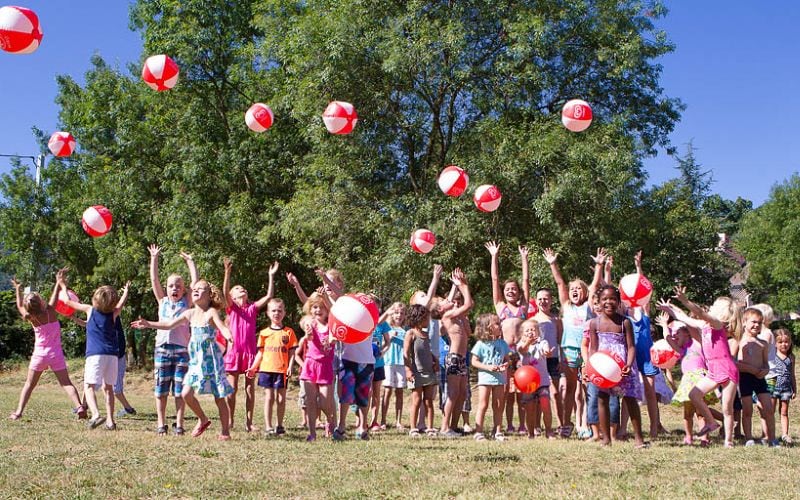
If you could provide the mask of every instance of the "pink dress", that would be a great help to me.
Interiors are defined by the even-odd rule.
[[[29,366],[29,370],[39,371],[43,371],[49,368],[55,371],[65,370],[67,367],[64,356],[61,343],[61,330],[59,321],[55,321],[41,325],[33,327],[35,338],[35,343]]]
[[[256,324],[258,309],[255,303],[248,303],[241,307],[231,301],[231,305],[227,308],[228,324],[233,340],[224,357],[225,372],[245,372],[251,365],[257,353],[257,335]]]
[[[334,344],[328,341],[329,332],[326,326],[324,329],[317,330],[317,326],[313,325],[311,333],[306,343],[306,349],[303,368],[300,375],[300,380],[307,381],[317,384],[324,385],[332,384],[334,380],[333,359],[334,361]]]
[[[730,381],[738,385],[739,379],[739,375],[738,370],[732,357],[730,351],[725,330],[721,329],[712,329],[709,325],[705,325],[701,331],[702,350],[707,366],[707,377],[719,384],[723,384]]]

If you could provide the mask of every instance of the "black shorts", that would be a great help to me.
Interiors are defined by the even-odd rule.
[[[547,370],[550,377],[552,381],[558,381],[560,377],[560,365],[558,357],[548,357],[546,361],[547,365]]]
[[[259,372],[258,385],[263,388],[276,389],[282,389],[286,388],[286,378],[285,374],[281,373],[273,372]]]
[[[374,368],[374,371],[373,382],[382,382],[386,378],[385,374],[385,370],[383,366],[379,367]]]
[[[446,373],[447,375],[466,376],[467,374],[467,368],[466,361],[465,357],[459,354],[450,352],[452,353],[448,353],[445,364]]]
[[[750,373],[742,372],[744,373],[740,373],[739,392],[741,397],[752,397],[753,394],[759,395],[764,393],[769,394],[766,381],[764,378],[759,378]]]

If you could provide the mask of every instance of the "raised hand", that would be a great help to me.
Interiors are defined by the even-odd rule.
[[[500,245],[493,241],[490,241],[485,244],[485,248],[488,250],[492,257],[497,256],[497,255],[499,251]]]
[[[520,254],[522,259],[527,259],[528,257],[529,251],[527,247],[528,246],[524,246],[520,245],[518,248]]]
[[[269,269],[269,274],[270,276],[274,276],[277,272],[279,267],[279,263],[280,262],[277,261],[273,262]]]
[[[544,257],[547,263],[551,265],[556,262],[558,255],[558,254],[554,252],[551,248],[545,248],[543,252]]]
[[[662,311],[658,315],[655,320],[656,324],[660,326],[666,331],[668,331],[668,324],[669,316],[666,312]]]
[[[451,280],[456,286],[460,286],[466,282],[466,278],[463,272],[460,268],[455,268],[451,275]]]
[[[439,264],[435,264],[433,268],[433,272],[434,278],[438,280],[441,276],[443,272],[443,266]]]
[[[227,256],[223,258],[223,263],[225,271],[230,271],[232,267],[232,261],[229,256],[228,258]]]
[[[151,244],[148,248],[149,254],[150,252],[151,257],[158,257],[160,254],[161,250],[159,246],[155,244]]]
[[[295,288],[300,286],[298,279],[297,279],[293,273],[289,272],[286,273],[286,278],[289,284]]]
[[[681,302],[686,302],[687,298],[685,294],[686,290],[686,287],[681,285],[676,285],[673,289],[673,293],[674,293],[673,297]]]
[[[129,280],[121,287],[121,291],[123,295],[124,294],[127,293],[131,284],[131,281]]]
[[[612,255],[608,255],[606,258],[605,265],[605,269],[609,271],[613,268],[613,257]]]
[[[601,247],[600,246],[597,250],[597,254],[595,256],[591,256],[596,265],[597,264],[604,264],[607,256],[607,252],[605,248]]]
[[[66,286],[66,283],[67,273],[69,269],[68,267],[64,267],[66,268],[59,269],[56,274],[56,282],[57,284]]]
[[[657,305],[657,309],[671,316],[673,316],[673,312],[672,305],[669,300],[664,300],[662,299],[658,301]]]
[[[635,254],[634,258],[635,266],[637,270],[637,272],[641,273],[642,265],[642,250],[640,250]]]
[[[188,262],[193,261],[193,256],[190,254],[183,251],[181,251],[180,254],[184,261]]]

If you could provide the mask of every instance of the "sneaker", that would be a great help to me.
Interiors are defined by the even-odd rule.
[[[414,428],[413,429],[409,431],[409,436],[413,438],[419,437],[420,435],[420,433],[418,429]]]
[[[506,433],[512,434],[515,433],[516,430],[514,426],[512,425],[508,425],[506,429]]]
[[[277,426],[275,429],[275,435],[284,435],[286,432],[284,427],[282,426]]]
[[[535,437],[541,436],[542,432],[540,428],[535,428],[533,433]]]
[[[781,446],[781,441],[777,439],[773,439],[769,444],[768,446],[774,448],[780,448]]]
[[[441,436],[445,438],[456,438],[461,437],[461,434],[460,434],[454,430],[450,429],[444,433],[440,433],[440,437]]]
[[[136,415],[136,410],[133,408],[123,408],[117,412],[116,416],[120,418],[123,417],[130,415]]]
[[[475,431],[473,429],[469,424],[465,424],[463,427],[463,433],[466,434],[470,434]]]
[[[520,435],[527,435],[528,433],[528,431],[525,425],[521,425],[517,430]]]
[[[332,433],[332,437],[333,441],[342,441],[345,439],[345,435],[343,431],[341,431],[337,428],[335,429],[334,429]]]
[[[309,434],[306,439],[306,442],[312,442],[316,441],[316,436],[311,434]]]
[[[494,436],[494,439],[497,441],[505,441],[506,439],[505,435],[501,432],[497,432]]]
[[[106,421],[106,417],[99,416],[94,418],[93,418],[87,422],[87,428],[91,429],[95,429]]]
[[[355,436],[356,440],[368,441],[370,439],[369,436],[368,432],[364,431],[356,431]]]
[[[105,426],[105,430],[112,431],[116,431],[117,429],[117,427],[115,423],[111,423],[113,424],[107,425]]]
[[[750,447],[755,446],[756,442],[752,439],[749,440],[747,440],[744,445],[746,447]]]

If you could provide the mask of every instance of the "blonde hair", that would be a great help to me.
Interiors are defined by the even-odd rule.
[[[339,285],[344,285],[344,281],[342,273],[338,270],[334,268],[330,268],[325,273],[331,280],[335,282]]]
[[[92,299],[92,307],[93,307],[102,313],[107,314],[113,312],[116,306],[118,299],[117,291],[111,285],[104,285],[95,290]]]
[[[774,331],[774,336],[777,343],[778,338],[784,337],[788,338],[789,342],[789,350],[791,354],[793,346],[793,340],[792,335],[790,331],[784,328],[780,328]]]
[[[311,308],[316,305],[323,307],[327,310],[329,310],[329,306],[325,300],[321,295],[314,291],[307,299],[303,307],[303,312],[307,315],[311,316]]]
[[[208,286],[209,290],[210,303],[210,307],[217,309],[221,309],[225,303],[224,297],[219,288],[218,288],[212,283],[204,279],[201,279],[192,285],[197,286],[204,282]]]
[[[724,323],[728,333],[738,340],[740,339],[742,330],[742,318],[741,309],[735,301],[729,297],[718,297],[715,301],[707,313],[713,317]]]
[[[489,325],[493,318],[498,316],[493,313],[485,313],[480,315],[479,315],[476,321],[475,331],[475,335],[478,340],[485,341],[489,340]]]
[[[267,304],[268,306],[272,304],[276,304],[283,305],[285,308],[285,304],[284,302],[281,298],[273,297],[274,298],[270,298]]]
[[[35,292],[31,292],[24,296],[23,302],[23,306],[28,314],[41,314],[45,312],[47,308],[46,303],[39,293]]]
[[[758,309],[762,313],[763,317],[763,326],[768,328],[770,324],[774,321],[774,311],[772,307],[767,304],[763,303],[760,303],[752,306],[752,308]]]
[[[532,318],[529,318],[524,321],[520,324],[520,328],[524,331],[526,325],[532,325],[537,331],[541,331],[540,330],[538,321]]]

